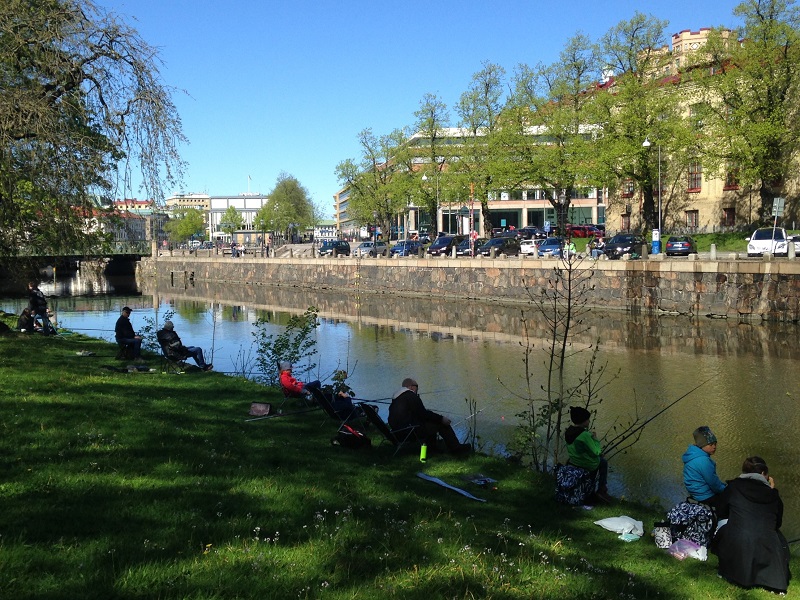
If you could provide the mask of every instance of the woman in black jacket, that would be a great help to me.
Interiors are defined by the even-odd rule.
[[[730,481],[721,495],[718,518],[729,518],[726,525],[720,528],[711,545],[711,550],[719,556],[718,574],[732,583],[745,587],[762,587],[775,592],[786,592],[790,579],[788,542],[779,530],[782,522],[783,506],[778,490],[774,488],[774,480],[768,475],[768,467],[762,458],[755,456],[745,459],[740,477]]]

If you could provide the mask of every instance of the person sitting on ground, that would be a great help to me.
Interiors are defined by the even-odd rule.
[[[21,332],[30,333],[37,331],[40,327],[33,317],[30,309],[26,307],[22,310],[17,323],[17,327]]]
[[[460,443],[451,425],[451,419],[426,409],[418,393],[419,387],[416,381],[411,378],[405,378],[402,383],[402,387],[394,395],[389,410],[388,423],[392,429],[401,430],[412,426],[418,428],[418,437],[431,448],[436,448],[437,434],[442,437],[448,450],[452,453],[463,453],[472,450],[471,445]]]
[[[717,506],[720,499],[720,495],[725,489],[726,485],[717,475],[715,462],[710,458],[717,450],[717,439],[708,426],[702,426],[693,431],[694,444],[689,446],[682,457],[684,465],[683,474],[685,487],[691,498],[712,508],[717,512]]]
[[[34,320],[39,316],[42,322],[41,326],[38,330],[45,334],[56,334],[57,332],[50,321],[50,317],[48,311],[48,304],[44,294],[40,291],[36,282],[32,281],[28,282],[29,298],[29,308]]]
[[[115,339],[120,346],[131,348],[134,360],[141,360],[141,351],[142,337],[136,334],[130,321],[130,317],[132,309],[126,306],[122,310],[121,315],[116,322],[115,327]]]
[[[602,455],[602,449],[600,443],[590,429],[591,412],[580,406],[570,408],[570,417],[573,424],[568,427],[565,432],[565,439],[569,456],[568,464],[585,469],[589,472],[591,479],[596,480],[597,488],[595,494],[598,499],[604,502],[611,502],[612,498],[608,495],[607,484],[608,463]]]
[[[719,517],[729,519],[718,531],[709,549],[719,557],[718,574],[727,581],[743,587],[762,587],[777,593],[786,593],[790,578],[789,562],[790,554],[787,541],[779,529],[782,522],[783,504],[764,460],[756,455],[745,459],[740,476],[730,482],[720,495],[719,508]]]
[[[166,320],[163,328],[157,332],[157,339],[162,348],[182,360],[191,357],[196,363],[199,368],[205,371],[211,370],[214,366],[206,363],[204,359],[203,351],[200,347],[192,346],[184,346],[174,329],[174,325],[170,320]]]
[[[285,361],[279,362],[279,383],[285,395],[291,397],[305,397],[308,393],[306,388],[313,387],[320,387],[320,381],[316,380],[311,382],[305,383],[301,382],[292,376],[292,372],[293,366],[291,362]]]

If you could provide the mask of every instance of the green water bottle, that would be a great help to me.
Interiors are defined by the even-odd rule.
[[[425,463],[426,463],[427,459],[427,444],[422,444],[420,451],[420,462]]]

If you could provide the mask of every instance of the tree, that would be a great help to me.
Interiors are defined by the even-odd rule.
[[[483,62],[483,68],[473,75],[469,89],[461,95],[457,109],[463,134],[459,150],[459,159],[453,164],[450,189],[455,194],[462,197],[468,197],[474,194],[480,199],[483,226],[485,235],[490,238],[492,223],[488,204],[489,194],[496,192],[495,173],[497,166],[497,158],[492,149],[495,137],[499,131],[500,121],[504,104],[503,100],[505,71],[501,66],[487,62]]]
[[[236,231],[242,228],[243,222],[243,218],[239,211],[233,206],[229,206],[223,215],[220,224],[220,229],[227,234],[232,234]]]
[[[275,188],[270,192],[268,201],[257,214],[255,220],[255,226],[262,231],[271,231],[282,232],[289,239],[293,231],[297,231],[313,224],[314,220],[314,208],[307,191],[295,177],[282,172],[277,179]]]
[[[600,40],[599,51],[600,64],[610,79],[594,93],[593,107],[597,110],[593,119],[600,127],[595,149],[595,156],[610,185],[634,185],[642,191],[643,201],[642,206],[643,222],[631,226],[635,229],[650,229],[657,223],[655,193],[658,181],[658,164],[653,152],[642,145],[646,139],[661,146],[664,154],[670,155],[670,163],[676,172],[696,148],[696,140],[691,136],[681,115],[676,78],[662,76],[671,59],[663,32],[668,23],[636,12],[632,19],[618,23]]]
[[[405,211],[416,185],[413,179],[413,156],[407,145],[408,137],[406,132],[398,129],[386,135],[376,137],[370,129],[364,129],[358,137],[362,152],[362,157],[359,162],[349,159],[339,163],[335,169],[340,182],[350,190],[348,210],[361,224],[373,223],[380,226],[384,232],[390,231],[393,217]]]
[[[13,254],[22,243],[35,246],[36,250],[56,252],[85,248],[98,241],[99,236],[88,231],[86,223],[97,211],[95,197],[113,193],[117,187],[130,189],[134,168],[140,173],[143,188],[150,198],[163,198],[162,187],[179,182],[183,167],[177,148],[184,140],[179,117],[170,97],[172,92],[160,79],[158,54],[134,30],[86,0],[6,0],[0,4],[0,253]]]
[[[202,236],[206,226],[205,219],[202,212],[195,208],[188,208],[184,210],[176,213],[174,218],[168,221],[164,226],[165,231],[167,232],[171,241],[178,242],[191,238]]]
[[[524,184],[532,184],[544,190],[557,215],[561,231],[565,231],[565,220],[574,190],[581,187],[593,187],[598,184],[597,167],[594,157],[594,140],[597,130],[593,123],[591,87],[599,80],[595,48],[586,36],[579,34],[569,40],[558,61],[550,66],[539,65],[535,70],[522,64],[517,68],[510,106],[503,121],[503,135],[498,136],[497,152],[505,158],[506,169],[500,177],[512,188]]]
[[[431,215],[436,215],[439,208],[438,203],[439,198],[436,192],[440,185],[446,164],[451,157],[446,142],[446,128],[449,118],[447,107],[442,100],[435,95],[429,93],[424,95],[420,103],[420,108],[414,113],[417,119],[414,126],[415,133],[423,137],[420,145],[416,146],[413,150],[423,162],[423,166],[419,169],[421,182],[423,176],[427,180],[436,182],[436,187],[428,185],[420,185],[420,195],[423,199],[424,205]]]
[[[736,7],[734,13],[745,22],[740,33],[718,28],[710,34],[705,48],[691,67],[691,73],[701,92],[701,99],[706,110],[703,114],[705,162],[708,171],[724,177],[730,174],[737,183],[757,188],[761,199],[760,217],[769,216],[773,198],[787,192],[786,183],[795,170],[794,162],[800,150],[800,94],[800,14],[793,1],[775,0],[747,0]]]

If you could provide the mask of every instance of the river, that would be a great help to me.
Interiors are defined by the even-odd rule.
[[[314,293],[296,288],[246,285],[217,288],[193,282],[142,282],[76,276],[42,284],[61,327],[112,341],[114,323],[122,306],[133,307],[132,321],[136,329],[169,313],[184,343],[203,347],[217,371],[233,374],[250,373],[254,367],[254,322],[258,317],[269,322],[269,332],[281,332],[290,315],[302,313],[309,305],[319,308],[317,375],[324,378],[339,367],[351,373],[348,382],[362,399],[387,399],[408,375],[420,382],[420,394],[427,405],[458,422],[468,414],[467,398],[474,399],[479,410],[477,433],[483,450],[502,452],[518,422],[516,415],[524,409],[523,347],[533,343],[532,375],[536,389],[546,377],[543,318],[528,308],[523,321],[522,306],[470,301],[438,301],[428,298],[398,298],[383,294],[348,295],[331,291]],[[698,425],[709,425],[720,440],[715,458],[722,479],[736,477],[745,456],[760,455],[767,461],[785,502],[784,532],[790,540],[800,536],[800,474],[796,432],[800,429],[797,378],[800,355],[800,328],[795,324],[754,324],[715,319],[594,312],[586,316],[575,340],[575,350],[600,340],[599,360],[614,377],[604,390],[594,426],[599,435],[638,416],[649,417],[683,394],[689,394],[645,428],[640,442],[611,462],[610,493],[645,502],[658,502],[667,509],[684,497],[681,457]],[[581,351],[571,361],[571,378],[581,376],[590,353]],[[0,298],[0,309],[17,313],[27,300],[22,298]],[[251,398],[242,399],[242,413],[230,416],[243,419]]]

